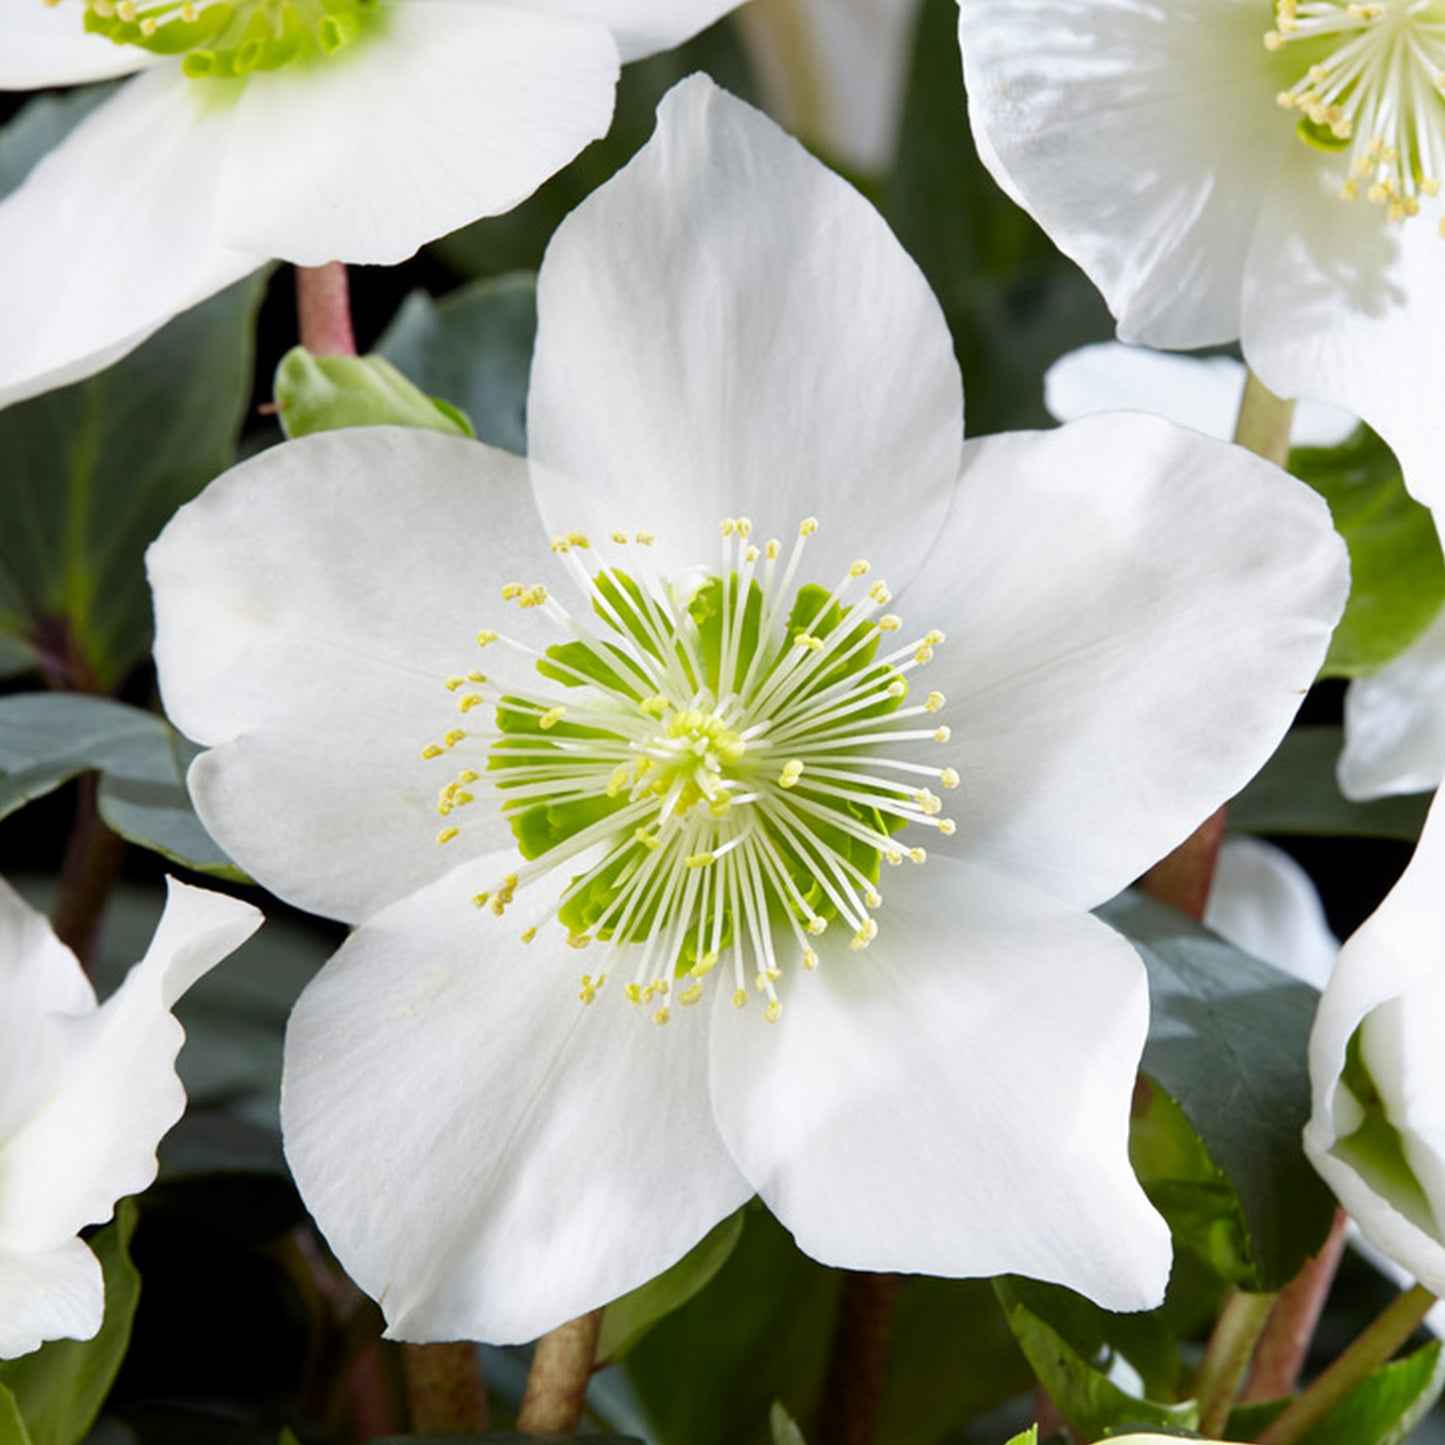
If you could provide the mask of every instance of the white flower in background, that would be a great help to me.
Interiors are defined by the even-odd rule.
[[[1441,239],[1439,183],[1445,176],[1445,34],[1438,0],[1274,0],[961,0],[960,30],[971,117],[981,154],[1000,183],[1101,288],[1125,341],[1183,350],[1240,339],[1246,361],[1277,395],[1320,397],[1362,415],[1392,446],[1417,497],[1430,504],[1445,501],[1445,410],[1437,404],[1445,373],[1445,239]]]
[[[296,903],[361,925],[303,996],[289,1029],[282,1118],[293,1171],[329,1242],[402,1339],[525,1339],[654,1277],[756,1191],[815,1257],[839,1266],[955,1275],[1032,1274],[1127,1310],[1157,1302],[1168,1272],[1169,1238],[1126,1163],[1127,1109],[1147,1023],[1145,972],[1128,944],[1088,914],[1186,835],[1269,756],[1320,660],[1346,590],[1344,551],[1318,498],[1257,458],[1153,418],[1126,416],[963,444],[961,381],[938,303],[875,211],[764,118],[697,76],[671,92],[650,145],[560,228],[541,269],[527,464],[473,442],[385,429],[332,433],[270,450],[231,472],[178,514],[150,552],[162,690],[176,723],[206,746],[189,779],[206,824],[247,869]]]
[[[424,243],[475,219],[511,209],[609,127],[619,62],[676,44],[714,20],[738,0],[142,0],[4,0],[0,7],[0,89],[31,89],[141,71],[77,127],[0,207],[0,406],[80,378],[113,363],[174,316],[274,257],[309,266],[331,261],[396,264]]]
[[[145,1189],[156,1176],[156,1144],[184,1112],[185,1094],[173,1067],[185,1033],[169,1010],[193,983],[246,939],[262,921],[258,911],[246,903],[170,880],[166,910],[144,959],[132,969],[122,986],[101,1006],[74,955],[54,937],[47,922],[0,880],[0,1359],[29,1353],[48,1339],[93,1337],[103,1322],[104,1294],[100,1263],[78,1235],[84,1227],[110,1219],[118,1199]]]
[[[892,162],[901,123],[913,38],[922,0],[753,0],[736,14],[769,111],[790,131],[849,167],[868,174],[882,174]]]
[[[1322,990],[1328,981],[1340,945],[1330,929],[1317,890],[1305,870],[1284,850],[1254,837],[1232,836],[1223,840],[1203,922],[1242,951]]]
[[[1443,611],[1412,645],[1371,676],[1354,680],[1347,691],[1345,705],[1345,747],[1339,763],[1339,785],[1346,796],[1360,801],[1395,794],[1436,790],[1445,780],[1445,615]]]
[[[1320,1006],[1309,1048],[1314,1110],[1305,1132],[1305,1147],[1312,1161],[1371,1243],[1434,1292],[1445,1293],[1445,1053],[1439,1043],[1445,1023],[1445,808],[1438,794],[1411,864],[1379,909],[1345,944]]]
[[[1245,365],[1228,356],[1180,356],[1116,342],[1102,342],[1079,348],[1055,360],[1044,377],[1044,400],[1049,413],[1061,422],[1109,411],[1130,410],[1151,413],[1228,441],[1233,435],[1247,376]],[[1333,447],[1345,442],[1360,423],[1349,411],[1306,397],[1298,401],[1291,438],[1294,446]]]

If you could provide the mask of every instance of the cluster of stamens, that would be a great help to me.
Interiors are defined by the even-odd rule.
[[[1279,106],[1299,113],[1298,134],[1317,149],[1347,153],[1350,167],[1338,193],[1344,201],[1363,197],[1383,209],[1391,220],[1401,221],[1420,213],[1422,198],[1438,196],[1445,169],[1445,4],[1440,0],[1375,0],[1371,3],[1343,3],[1339,0],[1275,0],[1275,26],[1265,35],[1266,48],[1306,63],[1304,73],[1277,95]]]
[[[133,0],[85,0],[84,28],[117,44],[133,45],[159,54],[180,55],[183,73],[194,78],[240,79],[254,72],[278,69],[290,64],[335,55],[360,38],[379,14],[381,0],[159,0],[159,4]],[[61,0],[44,0],[54,6]]]
[[[818,968],[817,940],[833,925],[847,928],[852,949],[865,949],[878,933],[880,866],[926,862],[926,851],[896,837],[909,823],[952,834],[939,792],[958,787],[959,773],[915,756],[922,747],[949,739],[939,692],[912,699],[909,675],[928,664],[944,635],[931,630],[899,647],[902,619],[884,610],[892,598],[864,561],[855,562],[835,587],[797,586],[798,568],[817,521],[806,519],[788,554],[776,539],[757,546],[748,519],[727,519],[719,572],[665,580],[647,568],[602,567],[588,539],[574,532],[552,544],[592,605],[590,619],[567,611],[539,584],[508,584],[502,597],[523,609],[542,609],[566,640],[539,653],[489,627],[478,634],[478,645],[523,655],[553,690],[495,684],[481,667],[445,680],[461,719],[422,754],[462,765],[439,791],[440,844],[459,837],[470,806],[500,806],[511,824],[523,862],[472,902],[498,918],[536,898],[520,934],[526,943],[555,918],[573,947],[606,946],[608,965],[582,977],[579,997],[590,1004],[609,976],[626,974],[622,992],[660,1025],[704,996],[704,981],[716,968],[731,976],[733,1003],[742,1008],[755,990],[770,1022],[782,1014],[778,986],[786,963]],[[612,535],[615,546],[650,545],[650,535]]]

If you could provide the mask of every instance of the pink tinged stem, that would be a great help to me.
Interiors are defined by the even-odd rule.
[[[849,1272],[843,1276],[829,1364],[816,1432],[818,1445],[869,1445],[875,1434],[882,1401],[887,1355],[893,1336],[897,1304],[898,1280],[896,1275]]]
[[[1283,1289],[1261,1339],[1250,1378],[1241,1398],[1247,1403],[1282,1398],[1293,1393],[1343,1252],[1348,1218],[1344,1210],[1337,1210],[1331,1232],[1321,1250],[1305,1264],[1298,1275]]]
[[[296,285],[300,343],[314,355],[356,355],[356,346],[351,317],[347,271],[342,262],[329,262],[319,267],[296,267]]]
[[[522,1434],[574,1434],[582,1418],[587,1388],[593,1368],[603,1311],[599,1309],[564,1324],[544,1335],[536,1346],[517,1423]]]
[[[470,1342],[409,1344],[402,1346],[403,1367],[412,1429],[418,1434],[483,1433],[490,1427],[490,1411],[478,1347]]]

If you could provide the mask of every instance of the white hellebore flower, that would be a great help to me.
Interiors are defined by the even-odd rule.
[[[0,406],[91,374],[127,353],[172,317],[275,257],[308,266],[331,261],[396,264],[426,242],[479,217],[508,211],[609,127],[619,62],[677,44],[731,8],[738,0],[0,0],[0,89],[29,89],[141,72],[79,125],[0,206]]]
[[[1311,1160],[1372,1244],[1435,1293],[1445,1292],[1445,1054],[1439,1043],[1445,1020],[1445,971],[1442,967],[1442,941],[1445,937],[1445,805],[1438,794],[1411,863],[1383,904],[1345,944],[1320,1005],[1309,1048],[1314,1108],[1303,1139]]]
[[[1445,503],[1445,411],[1437,402],[1445,377],[1445,253],[1438,188],[1445,177],[1445,2],[1436,0],[961,0],[960,32],[972,123],[981,154],[997,179],[1101,289],[1125,341],[1179,350],[1240,339],[1246,361],[1279,396],[1315,396],[1357,412],[1383,435],[1402,461],[1408,485],[1428,504]]]
[[[184,1112],[185,1094],[173,1067],[185,1034],[169,1010],[190,986],[254,932],[262,916],[249,904],[170,880],[166,909],[150,947],[117,991],[101,1005],[74,955],[56,939],[47,922],[0,880],[0,1360],[23,1355],[56,1338],[91,1339],[101,1326],[104,1308],[102,1271],[96,1257],[78,1236],[82,1228],[110,1219],[117,1200],[145,1189],[156,1176],[156,1145]]]
[[[769,109],[789,130],[848,166],[870,174],[885,172],[893,156],[901,123],[914,32],[922,0],[752,0],[736,14]]]
[[[289,1157],[304,1197],[339,1256],[403,1339],[523,1340],[651,1279],[756,1191],[814,1257],[842,1266],[968,1276],[1011,1270],[1067,1284],[1116,1309],[1156,1303],[1169,1269],[1169,1236],[1127,1166],[1127,1108],[1147,1024],[1146,976],[1132,949],[1086,911],[1113,895],[1234,792],[1271,752],[1317,666],[1346,591],[1344,552],[1317,498],[1258,459],[1152,418],[1119,417],[963,444],[961,384],[944,318],[920,274],[867,203],[761,115],[695,76],[665,99],[652,142],[562,225],[543,264],[529,410],[532,465],[469,441],[384,429],[325,434],[271,450],[230,472],[179,513],[150,551],[162,686],[171,717],[206,746],[189,779],[206,824],[242,864],[286,898],[361,926],[303,995],[290,1025],[282,1113]]]

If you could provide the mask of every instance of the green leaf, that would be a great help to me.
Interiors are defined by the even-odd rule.
[[[232,461],[251,382],[254,319],[264,283],[259,274],[236,285],[173,321],[138,350],[97,376],[0,411],[0,454],[6,461],[0,488],[0,631],[45,655],[52,665],[100,688],[111,688],[149,650],[152,632],[151,603],[142,563],[144,550],[175,511]]]
[[[394,365],[381,356],[315,355],[298,345],[284,356],[275,373],[274,392],[282,426],[289,439],[349,427],[394,425],[433,430],[470,439],[474,434],[469,420],[453,406],[433,399],[414,386]]]
[[[573,1445],[577,1437],[573,1435],[541,1435],[504,1432],[482,1434],[415,1435],[375,1437],[368,1445],[565,1445]],[[585,1438],[592,1445],[644,1445],[634,1437],[588,1434]]]
[[[1245,833],[1381,837],[1415,841],[1419,836],[1430,800],[1429,794],[1385,798],[1366,803],[1352,803],[1339,792],[1335,769],[1343,744],[1343,731],[1339,727],[1315,725],[1293,729],[1264,768],[1229,805],[1230,828]]]
[[[1290,469],[1324,497],[1350,552],[1352,583],[1347,607],[1333,638],[1321,675],[1328,677],[1356,677],[1371,674],[1408,647],[1424,632],[1445,602],[1445,559],[1430,511],[1406,493],[1400,466],[1383,440],[1363,426],[1342,446],[1329,449],[1298,449],[1291,454]]]
[[[4,1385],[0,1385],[0,1445],[34,1445],[27,1431],[14,1397]]]
[[[1006,1445],[1038,1445],[1038,1426],[1035,1424],[1011,1438]]]
[[[30,693],[0,698],[0,818],[91,768],[100,771],[99,807],[102,818],[117,834],[186,866],[224,878],[245,879],[208,835],[193,812],[185,785],[185,771],[196,750],[158,716],[108,699],[73,693]]]
[[[888,1355],[875,1445],[916,1445],[917,1441],[950,1439],[976,1417],[1032,1387],[1033,1376],[1014,1339],[989,1280],[940,1280],[922,1276],[900,1278],[892,1344]]]
[[[1159,1428],[1196,1429],[1199,1421],[1196,1403],[1168,1404],[1132,1395],[1113,1380],[1108,1372],[1119,1352],[1107,1349],[1091,1357],[1081,1352],[1072,1340],[1030,1308],[1038,1288],[1010,1278],[994,1284],[1013,1332],[1039,1380],[1080,1435],[1089,1440],[1130,1428],[1147,1429]]]
[[[1334,1200],[1303,1154],[1300,1135],[1311,1108],[1306,1048],[1318,998],[1316,990],[1246,955],[1186,917],[1144,895],[1131,890],[1098,911],[1100,916],[1127,937],[1140,952],[1149,974],[1152,1019],[1140,1069],[1173,1099],[1237,1198],[1246,1231],[1247,1269],[1231,1282],[1254,1291],[1281,1289],[1325,1240],[1334,1212]]]
[[[121,1201],[114,1222],[89,1241],[102,1266],[105,1290],[105,1314],[99,1333],[90,1341],[56,1340],[17,1360],[0,1363],[0,1385],[14,1398],[25,1421],[32,1445],[78,1445],[97,1416],[125,1355],[140,1291],[140,1277],[127,1255],[137,1216],[133,1200]],[[4,1439],[3,1412],[0,1412],[0,1440]]]
[[[535,274],[518,272],[470,284],[438,300],[421,290],[410,293],[375,349],[426,392],[455,404],[472,419],[478,439],[523,456],[526,452],[526,402],[537,319]]]
[[[743,1214],[740,1210],[711,1230],[687,1255],[655,1279],[607,1305],[595,1355],[599,1364],[618,1362],[655,1324],[690,1300],[716,1276],[738,1243],[743,1231]]]
[[[301,1443],[296,1435],[288,1428],[283,1428],[277,1443],[277,1445],[301,1445]]]
[[[1222,1438],[1232,1441],[1254,1441],[1290,1405],[1292,1397],[1235,1405],[1230,1411]]]
[[[806,1440],[800,1428],[780,1401],[774,1401],[770,1411],[769,1422],[772,1435],[773,1445],[806,1445]]]
[[[1153,1080],[1141,1075],[1134,1094],[1129,1143],[1131,1164],[1151,1201],[1169,1223],[1176,1245],[1189,1250],[1206,1262],[1222,1280],[1245,1281],[1255,1278],[1247,1227],[1239,1200],[1225,1173],[1212,1161],[1205,1145],[1176,1102]]]
[[[1432,1407],[1445,1388],[1445,1347],[1437,1340],[1405,1358],[1377,1369],[1299,1441],[1299,1445],[1397,1445],[1408,1437]]]
[[[656,1432],[657,1445],[771,1445],[768,1415],[772,1401],[782,1398],[800,1415],[810,1408],[823,1381],[840,1276],[802,1255],[781,1225],[759,1204],[747,1207],[742,1238],[712,1282],[669,1318],[666,1328],[649,1333],[628,1355],[623,1365]]]

